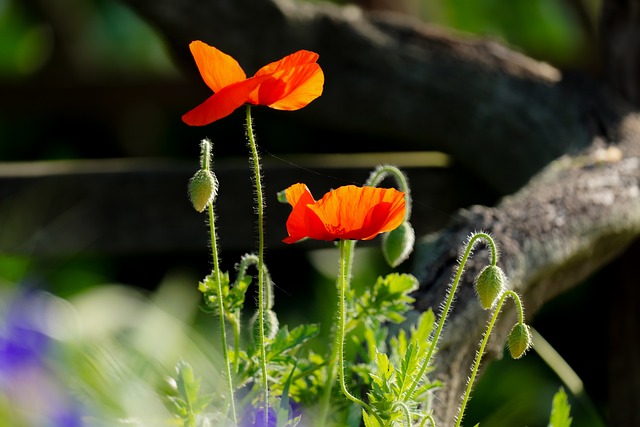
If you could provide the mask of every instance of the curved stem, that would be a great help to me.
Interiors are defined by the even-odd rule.
[[[405,403],[403,402],[396,402],[394,406],[395,407],[400,407],[403,413],[405,420],[406,427],[411,427],[411,417],[409,409]]]
[[[492,265],[496,265],[497,261],[497,249],[493,240],[487,233],[477,232],[472,235],[468,242],[464,253],[459,265],[454,279],[448,291],[448,295],[441,314],[436,331],[433,337],[431,345],[420,370],[419,374],[414,378],[410,388],[409,388],[404,397],[404,402],[409,399],[425,373],[438,342],[446,320],[449,314],[453,302],[454,296],[456,291],[466,263],[471,254],[473,248],[475,244],[479,239],[483,239],[490,247]]]
[[[410,218],[412,206],[410,189],[406,175],[401,170],[395,166],[389,165],[382,165],[375,168],[375,169],[370,175],[365,184],[367,186],[377,187],[387,176],[392,175],[394,178],[400,190],[405,193],[406,210],[405,215],[405,221]]]
[[[432,427],[435,427],[436,425],[435,421],[433,418],[432,414],[430,413],[425,416],[421,422],[420,427],[424,427],[425,423],[428,421],[429,421]]]
[[[493,328],[502,308],[503,303],[507,297],[512,297],[518,306],[520,323],[524,323],[523,314],[521,303],[518,295],[513,291],[507,290],[502,295],[495,309],[484,336],[479,349],[476,355],[471,375],[468,381],[461,405],[458,412],[455,427],[459,427],[461,424],[465,409],[468,402],[475,378],[477,375],[482,358],[484,354],[487,343]]]
[[[252,164],[254,175],[258,221],[258,307],[259,329],[260,362],[262,377],[262,387],[264,402],[264,425],[268,426],[269,392],[266,359],[265,324],[265,297],[264,274],[264,205],[260,162],[254,135],[251,113],[251,106],[247,104],[246,113],[246,129],[249,146],[251,152]]]
[[[344,351],[344,344],[346,324],[346,317],[345,300],[350,278],[353,245],[348,241],[340,240],[339,244],[340,250],[340,273],[338,283],[338,304],[339,308],[337,321],[338,327],[335,345],[338,355],[338,376],[341,389],[344,395],[350,400],[360,405],[376,417],[381,426],[385,424],[375,410],[363,401],[351,394],[346,385],[345,374]]]

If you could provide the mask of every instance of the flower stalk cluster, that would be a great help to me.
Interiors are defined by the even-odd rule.
[[[332,410],[338,392],[346,400],[360,407],[365,427],[435,426],[430,396],[430,391],[443,385],[428,378],[433,366],[432,362],[466,264],[476,243],[482,241],[490,248],[491,261],[476,278],[474,288],[482,308],[494,311],[479,348],[456,420],[456,427],[460,426],[468,399],[490,334],[506,299],[513,298],[518,310],[518,320],[508,339],[509,350],[514,358],[520,358],[532,344],[519,295],[506,287],[506,277],[498,265],[498,250],[490,235],[483,232],[474,233],[467,243],[437,322],[431,309],[423,313],[417,322],[389,337],[389,323],[404,324],[414,301],[411,295],[419,286],[412,275],[393,273],[379,279],[373,286],[357,291],[351,288],[352,265],[357,240],[371,240],[382,234],[382,253],[392,268],[409,259],[415,243],[415,233],[410,222],[412,199],[407,176],[397,166],[381,165],[373,171],[363,186],[348,185],[333,189],[317,200],[304,183],[293,184],[278,195],[278,199],[289,204],[291,211],[286,223],[287,235],[282,242],[292,244],[308,239],[338,242],[340,267],[336,283],[338,309],[335,318],[333,343],[326,355],[318,355],[303,347],[318,334],[318,325],[301,325],[291,330],[280,326],[273,308],[273,284],[265,263],[264,226],[265,192],[251,109],[259,105],[282,110],[298,110],[322,94],[324,77],[314,52],[299,51],[261,68],[249,79],[233,58],[202,42],[196,41],[189,46],[204,81],[214,93],[204,102],[183,116],[183,121],[189,125],[202,126],[227,116],[246,104],[245,127],[255,193],[258,237],[257,254],[245,255],[237,266],[237,276],[234,282],[219,267],[214,207],[219,185],[211,167],[211,142],[206,138],[201,145],[200,168],[189,183],[189,196],[196,212],[207,211],[212,255],[212,272],[199,286],[207,306],[219,319],[227,403],[222,411],[226,420],[234,425],[295,426],[302,418],[295,405],[317,408],[316,426],[342,425],[345,421]],[[255,332],[249,345],[243,346],[241,314],[247,289],[253,279],[246,272],[251,265],[257,269],[257,309],[252,321]],[[179,370],[181,381],[192,384],[181,403],[194,401],[198,389],[189,366],[183,363]],[[187,405],[186,425],[194,425],[197,414]],[[357,355],[358,363],[347,361],[347,344]],[[389,176],[396,186],[389,188],[378,187]],[[227,323],[233,334],[233,346],[227,344]]]

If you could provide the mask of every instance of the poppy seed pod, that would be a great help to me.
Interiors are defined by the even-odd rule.
[[[512,359],[518,359],[524,355],[527,350],[531,347],[531,337],[530,333],[529,328],[526,324],[522,323],[517,323],[510,332],[507,343]]]
[[[216,177],[211,171],[203,169],[199,169],[190,180],[188,190],[189,198],[195,210],[202,213],[206,207],[215,200],[218,188],[218,183]]]
[[[382,244],[382,251],[386,260],[391,267],[396,267],[406,260],[412,252],[415,241],[415,233],[411,225],[408,221],[404,221],[399,227],[383,235]]]
[[[474,285],[475,291],[483,309],[490,309],[494,304],[504,290],[505,282],[505,276],[501,268],[495,265],[487,265],[480,273],[477,277]]]

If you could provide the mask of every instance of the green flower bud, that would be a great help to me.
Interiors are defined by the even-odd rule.
[[[196,211],[203,212],[206,207],[215,200],[218,188],[218,183],[216,177],[210,170],[199,169],[190,180],[188,190],[190,200]]]
[[[265,314],[264,325],[265,330],[264,332],[265,340],[269,340],[273,339],[276,335],[279,329],[279,322],[276,313],[272,310],[265,310],[264,313]],[[259,330],[258,311],[256,311],[252,317],[251,322],[253,326],[253,338],[256,343],[260,342],[259,335]]]
[[[383,235],[382,242],[382,251],[386,260],[391,267],[396,267],[407,259],[413,250],[415,239],[415,233],[411,225],[408,221],[404,221],[399,227]]]
[[[288,202],[286,195],[286,189],[284,190],[282,190],[277,193],[277,200],[278,202],[283,204],[287,204]]]
[[[526,324],[522,323],[517,323],[512,329],[508,338],[507,345],[509,349],[512,359],[518,359],[524,355],[527,350],[532,346],[530,333],[529,328]]]
[[[487,265],[480,273],[477,277],[474,285],[475,291],[483,309],[489,309],[494,305],[504,289],[506,280],[504,273],[500,267],[493,265]]]

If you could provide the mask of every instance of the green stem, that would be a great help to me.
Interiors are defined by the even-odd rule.
[[[338,283],[338,304],[339,308],[337,321],[338,327],[335,345],[338,355],[338,376],[342,392],[348,399],[360,405],[376,417],[381,426],[385,424],[377,413],[370,406],[360,399],[351,394],[346,385],[345,374],[344,349],[344,344],[346,324],[346,314],[345,303],[346,295],[350,278],[353,244],[348,241],[340,240],[339,244],[340,250],[340,271]]]
[[[504,302],[507,297],[512,297],[516,303],[518,308],[519,323],[524,323],[524,314],[519,296],[513,290],[507,290],[502,295],[495,309],[492,317],[485,332],[484,336],[479,349],[476,355],[471,375],[468,381],[461,405],[458,412],[455,427],[459,427],[461,424],[465,409],[468,402],[475,378],[479,369],[482,357],[484,354],[486,345]]]
[[[389,165],[380,165],[374,169],[365,183],[365,186],[377,187],[388,175],[393,176],[399,188],[399,190],[405,193],[406,210],[405,217],[405,221],[410,218],[412,206],[412,202],[410,189],[406,175],[401,170],[395,166]]]
[[[406,401],[410,399],[415,389],[425,373],[438,342],[445,323],[451,309],[456,291],[466,263],[477,240],[482,239],[489,245],[491,254],[491,264],[496,266],[497,260],[497,249],[493,240],[489,234],[478,232],[472,235],[468,242],[463,256],[460,261],[455,277],[448,291],[447,298],[440,317],[436,331],[433,337],[431,345],[418,375],[413,380],[411,386],[406,393],[404,399]]]
[[[398,407],[400,408],[403,413],[405,420],[406,427],[411,427],[411,415],[409,409],[405,403],[403,402],[396,402],[394,406],[394,409]]]
[[[228,390],[230,403],[230,407],[234,424],[237,424],[237,418],[235,406],[235,401],[233,383],[228,351],[226,334],[225,317],[221,278],[219,267],[216,232],[215,225],[215,217],[213,204],[209,204],[208,208],[213,264],[213,270],[216,286],[217,297],[219,308],[219,319],[221,339],[221,343],[226,372],[225,374]]]
[[[326,425],[326,421],[330,406],[332,391],[335,383],[337,366],[336,363],[338,355],[339,345],[337,345],[338,331],[334,329],[334,335],[332,348],[327,363],[327,380],[325,384],[324,392],[321,401],[321,409],[317,424],[318,427],[323,427]],[[348,258],[343,260],[341,255],[341,269],[344,264],[346,278],[347,277],[351,277],[351,269],[353,261],[353,256],[355,245],[355,240],[347,240],[344,244],[349,246],[347,253]],[[337,325],[340,319],[336,319],[336,327]]]
[[[427,414],[423,419],[420,425],[420,427],[424,427],[425,423],[428,421],[429,421],[432,427],[435,427],[436,425],[435,420],[434,420],[432,415],[431,414]]]
[[[265,324],[265,297],[264,274],[264,207],[263,192],[261,180],[261,169],[260,162],[254,135],[251,113],[251,106],[247,104],[246,113],[246,129],[249,146],[251,154],[254,176],[258,221],[258,307],[259,329],[260,362],[262,377],[262,385],[264,404],[264,425],[268,426],[269,392],[266,359]]]
[[[222,350],[225,367],[225,373],[233,422],[237,425],[237,419],[233,384],[227,344],[225,318],[224,300],[223,299],[221,275],[219,267],[218,251],[217,246],[217,236],[215,224],[215,216],[213,203],[209,203],[208,210],[213,270],[214,277],[216,284],[216,290],[217,296]],[[202,169],[206,170],[210,170],[211,148],[210,140],[202,140],[200,162]]]

